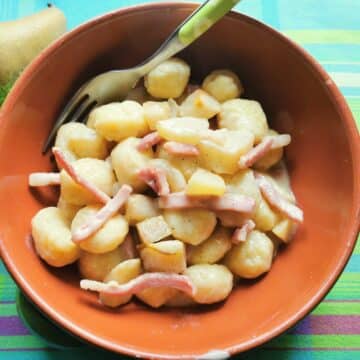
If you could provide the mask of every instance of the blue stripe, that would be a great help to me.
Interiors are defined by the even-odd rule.
[[[262,18],[264,22],[278,29],[280,28],[279,17],[278,4],[278,0],[269,1],[267,0],[263,0],[261,1],[262,7]]]
[[[344,44],[308,44],[304,46],[306,50],[310,52],[318,61],[349,61],[350,58],[352,62],[353,61],[360,61],[360,45]]]
[[[360,71],[360,62],[357,64],[327,64],[326,62],[321,65],[329,72],[340,72],[359,73]]]
[[[350,272],[359,273],[359,280],[360,278],[360,254],[353,254],[350,259],[344,271],[346,272]]]

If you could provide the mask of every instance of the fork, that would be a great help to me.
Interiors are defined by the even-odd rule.
[[[138,81],[160,63],[166,60],[182,50],[198,38],[236,5],[241,0],[207,0],[204,4],[198,7],[168,38],[156,52],[142,63],[132,68],[121,70],[114,70],[103,73],[94,77],[81,86],[62,111],[55,123],[47,139],[44,144],[42,152],[46,153],[54,139],[57,132],[61,125],[67,122],[85,121],[87,115],[91,110],[100,105],[125,98],[129,91],[135,87]]]

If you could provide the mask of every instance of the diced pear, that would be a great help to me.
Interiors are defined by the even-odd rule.
[[[193,196],[220,196],[224,194],[226,189],[225,183],[222,177],[209,171],[202,169],[198,169],[191,177],[188,182],[186,189],[186,194]]]

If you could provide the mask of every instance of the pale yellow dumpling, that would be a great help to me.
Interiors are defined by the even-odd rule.
[[[226,189],[225,183],[222,177],[209,171],[199,168],[190,178],[187,185],[186,190],[186,194],[190,196],[220,196],[224,194]]]
[[[211,72],[204,80],[202,84],[202,88],[210,94],[220,102],[222,102],[240,97],[244,90],[242,85],[237,75],[233,72],[229,70],[225,69],[219,69]]]
[[[105,159],[108,154],[108,145],[106,140],[93,129],[81,123],[75,122],[71,122],[61,126],[57,133],[55,142],[55,146],[59,148],[67,154],[68,159],[73,160],[71,161],[81,158],[90,158]]]
[[[62,213],[57,207],[48,207],[40,210],[33,218],[31,222],[32,236],[34,240],[35,248],[40,257],[50,265],[56,267],[61,267],[72,263],[76,261],[80,255],[80,251],[77,245],[72,242],[70,228],[70,221],[64,217]]]
[[[82,206],[71,204],[66,201],[60,196],[58,200],[57,207],[62,213],[65,218],[71,222],[74,217],[79,210],[80,210]]]
[[[195,264],[213,264],[217,262],[223,258],[225,254],[229,251],[232,245],[232,241],[231,239],[232,233],[230,229],[220,227],[214,231],[214,232],[210,237],[198,246],[189,246],[187,249],[187,254],[188,263],[192,265]]]
[[[182,94],[189,80],[190,74],[190,67],[186,62],[178,58],[172,58],[163,62],[150,71],[145,77],[145,86],[149,94],[156,98],[168,99],[169,98],[177,98]]]
[[[145,151],[140,151],[137,149],[140,139],[132,137],[130,137],[118,144],[111,152],[111,161],[118,181],[120,185],[127,184],[131,186],[135,192],[141,192],[146,188],[146,184],[138,178],[138,171],[147,166],[149,160],[154,156],[151,148]]]
[[[120,103],[112,103],[100,106],[93,111],[92,116],[94,119],[94,126],[97,132],[110,141],[120,141],[129,137],[134,136],[140,137],[149,132],[149,128],[144,116],[144,112],[142,107],[138,102],[127,100]]]
[[[230,130],[246,130],[252,132],[255,137],[255,143],[259,143],[268,131],[268,126],[266,116],[259,102],[253,100],[241,99],[226,100],[222,105],[222,109],[218,115],[218,122],[219,128],[226,128]]]
[[[197,265],[192,265],[185,270],[184,275],[189,277],[195,286],[196,290],[195,294],[193,297],[197,303],[206,304],[216,303],[217,302],[222,301],[228,297],[233,287],[233,275],[225,266],[216,264],[211,265],[209,264],[199,264]]]
[[[80,273],[83,278],[92,280],[103,281],[107,274],[117,265],[123,261],[127,259],[125,252],[122,246],[117,246],[114,250],[104,253],[100,254],[96,254],[92,253],[82,250],[79,258],[78,265]]]
[[[124,284],[137,277],[142,273],[141,263],[140,259],[130,259],[122,262],[113,268],[105,278],[104,282],[116,281],[119,284]],[[112,307],[116,307],[124,304],[130,301],[132,296],[130,295],[118,295],[100,294],[100,299],[101,303],[107,306]]]
[[[98,254],[105,253],[113,250],[117,247],[124,241],[129,229],[128,223],[122,215],[118,214],[109,219],[95,234],[84,240],[79,243],[80,248],[86,251]],[[84,225],[88,220],[98,212],[101,207],[100,205],[90,205],[92,206],[87,206],[78,211],[71,224],[71,228],[72,232]]]
[[[72,164],[75,169],[78,173],[81,176],[93,185],[105,193],[110,196],[112,193],[112,189],[115,182],[115,178],[112,169],[106,161],[90,158],[84,158],[74,161]],[[71,204],[82,206],[83,205],[98,203],[98,200],[86,189],[74,182],[70,176],[63,169],[60,174],[61,176],[61,196],[63,200]]]
[[[140,222],[148,218],[154,217],[160,215],[160,213],[156,199],[146,196],[142,194],[132,194],[127,201],[126,206],[125,217],[129,223],[129,225],[136,225],[136,223]]]
[[[205,209],[187,209],[185,210],[165,210],[163,214],[165,219],[172,230],[172,233],[175,238],[181,240],[186,243],[194,245],[198,245],[207,239],[213,231],[216,225],[216,217],[214,213]]]
[[[223,129],[209,132],[207,139],[202,139],[198,145],[200,152],[199,160],[201,165],[205,168],[219,174],[233,174],[237,171],[239,167],[238,163],[240,156],[249,151],[252,147],[254,143],[254,136],[249,130],[229,130]]]
[[[185,270],[186,266],[186,260],[185,247],[182,241],[176,240],[167,240],[156,243],[147,245],[143,247],[140,251],[140,256],[143,262],[143,266],[146,271],[153,272],[181,273]]]
[[[204,91],[199,88],[189,95],[182,103],[180,107],[180,115],[185,117],[186,116],[203,118],[210,119],[221,111],[221,107],[218,101],[210,95]]]
[[[158,308],[168,302],[176,293],[176,289],[171,288],[167,287],[159,287],[155,288],[149,288],[137,294],[135,296],[148,305],[154,308]]]
[[[156,130],[156,123],[161,120],[166,120],[173,116],[172,115],[171,109],[169,103],[166,101],[148,101],[143,104],[143,106],[144,116],[151,131],[152,130]]]
[[[255,278],[270,270],[272,262],[274,246],[270,238],[260,231],[254,230],[247,237],[246,241],[234,246],[225,257],[224,264],[235,274],[244,278]]]

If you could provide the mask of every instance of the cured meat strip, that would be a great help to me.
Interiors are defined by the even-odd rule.
[[[33,173],[29,175],[29,186],[35,187],[38,186],[57,185],[61,184],[60,173],[53,173],[49,172],[49,173],[44,172],[44,173],[39,172],[37,173]]]
[[[115,196],[110,200],[94,215],[88,218],[87,222],[77,229],[72,233],[72,241],[77,243],[82,241],[92,235],[102,227],[126,202],[132,192],[132,188],[128,185],[123,185]]]
[[[61,166],[69,175],[76,183],[85,188],[94,195],[96,199],[103,203],[107,203],[110,199],[108,195],[99,189],[84,178],[79,174],[77,172],[71,163],[67,160],[65,155],[61,149],[54,147],[52,151],[59,166]]]
[[[155,167],[148,167],[141,169],[138,173],[138,177],[143,181],[150,187],[160,196],[166,195],[170,193],[170,190],[165,171],[163,169]]]
[[[173,155],[190,156],[198,156],[200,153],[196,146],[188,144],[185,144],[173,141],[167,141],[163,146],[163,147],[168,153]]]
[[[148,134],[142,138],[137,146],[137,149],[140,151],[144,151],[159,143],[162,140],[157,131],[156,131]]]
[[[251,231],[255,228],[255,223],[250,219],[248,220],[246,220],[243,225],[239,228],[236,229],[232,237],[232,241],[234,244],[238,244],[242,242],[246,241],[247,237]]]
[[[264,197],[269,203],[269,204],[280,212],[285,216],[294,221],[298,223],[303,223],[303,211],[298,207],[290,202],[281,195],[273,185],[271,182],[266,179],[266,177],[258,173],[255,173],[255,178],[261,192]]]
[[[218,211],[225,210],[245,213],[249,213],[253,212],[255,205],[255,200],[250,197],[245,196],[240,194],[231,194],[229,193],[219,197],[191,197],[182,192],[174,193],[165,196],[160,197],[159,202],[159,207],[167,209],[175,209],[198,208],[206,208],[214,211]]]
[[[119,285],[117,282],[113,281],[106,283],[90,280],[81,280],[80,287],[85,290],[97,291],[103,294],[114,295],[134,295],[148,288],[167,287],[173,288],[182,291],[192,297],[195,293],[196,289],[188,277],[183,275],[152,272],[154,273],[145,273],[126,283]]]

